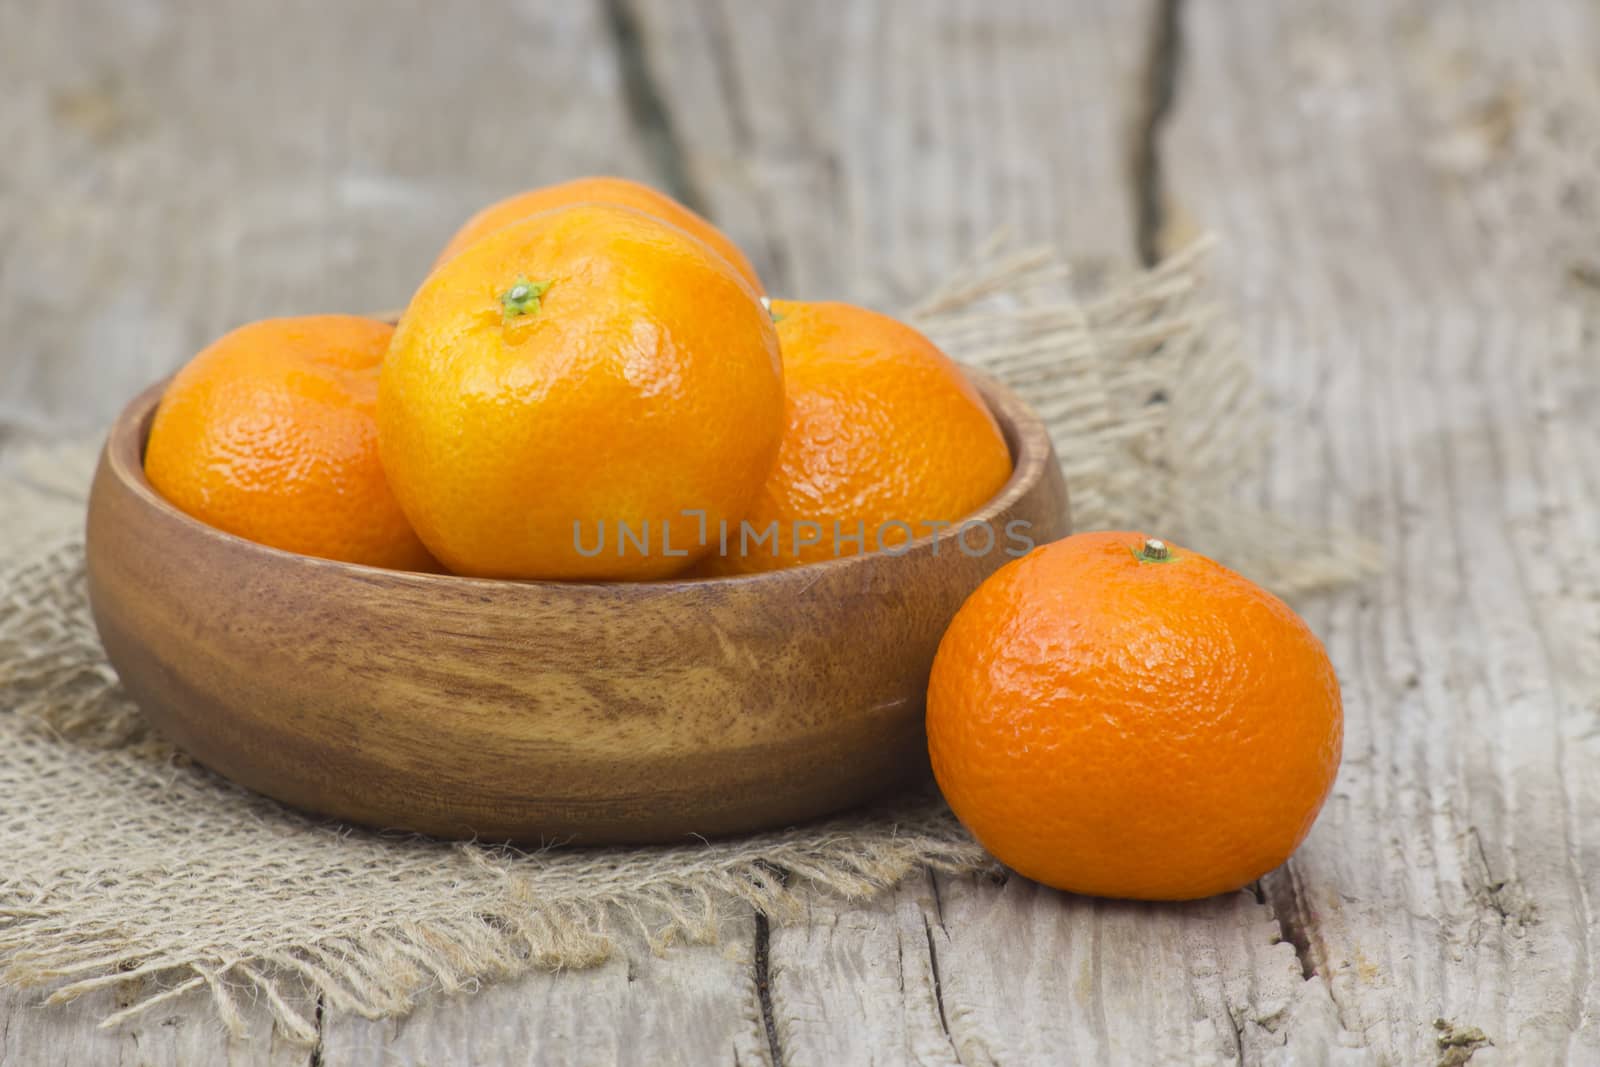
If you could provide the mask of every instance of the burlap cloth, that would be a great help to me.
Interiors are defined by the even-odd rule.
[[[314,1023],[292,1005],[319,993],[326,1011],[378,1016],[405,1013],[424,995],[539,968],[592,966],[636,930],[661,951],[674,941],[714,939],[721,924],[755,907],[780,923],[817,893],[864,899],[924,866],[960,872],[987,861],[936,795],[901,796],[871,809],[778,833],[677,847],[536,852],[381,835],[300,815],[211,774],[147,729],[104,659],[86,604],[81,533],[83,506],[97,441],[13,450],[0,475],[0,930],[0,981],[46,987],[53,1002],[115,984],[124,1007],[105,1021],[112,1025],[173,997],[206,992],[230,1030],[242,1030],[241,1000],[264,1002],[290,1038],[314,1041]],[[1197,247],[1149,273],[1123,280],[1092,299],[1074,300],[1069,279],[1049,255],[984,254],[960,282],[914,309],[910,317],[954,355],[997,374],[1030,400],[1052,430],[1070,487],[1076,528],[1140,526],[1209,552],[1287,594],[1348,579],[1372,565],[1368,550],[1350,538],[1299,530],[1241,505],[1234,490],[1259,445],[1253,390],[1226,328],[1206,309],[1199,279],[1205,251]]]

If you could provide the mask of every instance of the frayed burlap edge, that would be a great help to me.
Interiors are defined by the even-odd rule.
[[[636,932],[652,947],[715,940],[724,924],[755,909],[780,922],[799,916],[818,894],[865,899],[924,867],[967,872],[988,862],[935,795],[919,795],[785,832],[668,848],[524,851],[370,833],[302,816],[207,773],[146,728],[104,660],[85,602],[80,522],[94,445],[83,442],[19,451],[1,474],[0,548],[14,563],[0,575],[0,851],[0,981],[49,987],[52,1002],[115,986],[122,1007],[104,1020],[111,1026],[183,995],[205,990],[231,1032],[243,1033],[243,1002],[261,1002],[289,1038],[311,1043],[317,1031],[301,1006],[314,993],[328,1012],[378,1017],[405,1013],[430,991],[454,991],[535,969],[593,966]],[[1161,533],[1236,566],[1282,592],[1296,593],[1356,578],[1376,565],[1371,549],[1348,535],[1304,530],[1230,502],[1261,441],[1255,394],[1230,332],[1203,298],[1201,245],[1089,302],[1074,302],[1066,272],[1049,253],[986,252],[955,284],[924,301],[909,316],[949,352],[1004,379],[1029,400],[1051,427],[1072,496],[1075,528],[1133,527]]]

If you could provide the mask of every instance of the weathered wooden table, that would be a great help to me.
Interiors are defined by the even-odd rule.
[[[1221,233],[1220,282],[1275,403],[1261,501],[1308,520],[1353,525],[1383,545],[1389,568],[1377,582],[1306,606],[1341,671],[1349,724],[1344,770],[1319,824],[1295,860],[1250,891],[1189,906],[1154,907],[1074,898],[1012,880],[918,878],[875,906],[820,908],[809,923],[769,931],[752,919],[730,943],[525,980],[430,1003],[404,1022],[327,1021],[314,1052],[284,1044],[259,1020],[252,1042],[231,1042],[201,1013],[160,1015],[115,1033],[92,1028],[106,1001],[46,1010],[26,995],[0,991],[0,1063],[33,1064],[872,1063],[1600,1063],[1600,564],[1600,201],[1600,10],[1586,2],[1330,0],[1278,3],[957,0],[804,4],[606,0],[504,4],[51,1],[0,4],[0,443],[103,424],[126,397],[231,325],[266,314],[382,308],[407,294],[448,232],[477,205],[522,186],[589,172],[617,172],[659,183],[712,215],[751,251],[773,291],[893,305],[948,269],[998,227],[1060,243],[1083,272],[1127,267],[1205,227]]]

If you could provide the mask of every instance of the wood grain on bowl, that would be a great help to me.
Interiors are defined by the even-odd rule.
[[[157,727],[215,771],[291,805],[371,826],[492,840],[646,843],[774,828],[848,807],[926,774],[922,703],[931,660],[946,624],[977,583],[1006,561],[1006,524],[1020,520],[1039,544],[1068,532],[1066,491],[1046,431],[1024,404],[997,382],[974,375],[1011,444],[1017,469],[997,498],[972,517],[994,528],[996,551],[975,557],[960,550],[955,529],[916,542],[900,555],[872,554],[743,578],[628,584],[515,582],[393,572],[294,555],[233,537],[188,517],[162,500],[142,475],[141,452],[162,387],[135,398],[112,428],[90,494],[87,537],[89,593],[102,641],[128,692]]]

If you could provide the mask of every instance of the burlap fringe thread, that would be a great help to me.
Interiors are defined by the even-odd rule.
[[[206,990],[231,1033],[244,1032],[243,1001],[263,1002],[283,1034],[309,1044],[317,1033],[304,1007],[319,996],[326,1012],[378,1017],[407,1013],[428,991],[456,991],[537,968],[583,967],[603,961],[634,931],[657,951],[675,942],[712,942],[726,922],[756,909],[777,921],[795,918],[819,894],[865,899],[921,868],[970,872],[988,861],[936,796],[918,796],[785,832],[680,847],[539,852],[381,835],[307,818],[213,776],[146,729],[105,661],[86,607],[80,525],[93,444],[85,442],[25,454],[1,477],[0,554],[17,562],[0,579],[0,857],[0,980],[52,986],[51,1003],[114,986],[123,1007],[103,1020],[109,1027],[190,992]],[[1370,549],[1350,537],[1302,530],[1233,502],[1235,486],[1261,444],[1250,380],[1227,331],[1200,298],[1203,248],[1197,247],[1087,303],[1073,303],[1064,269],[1048,254],[985,254],[956,284],[924,301],[910,316],[948,351],[1017,387],[1048,422],[1062,458],[1077,528],[1142,527],[1205,550],[1289,595],[1353,578],[1374,567]]]

